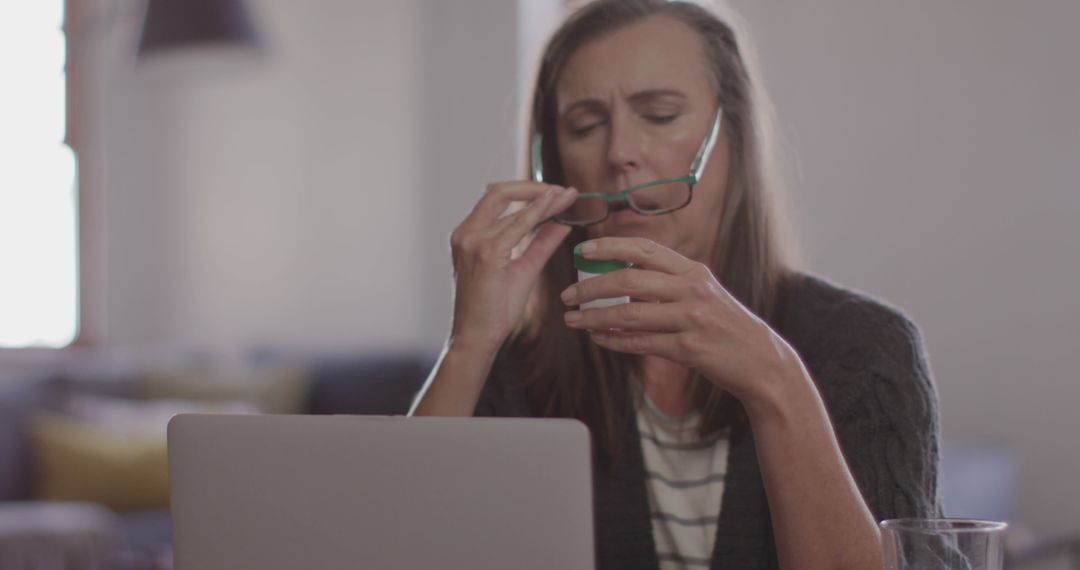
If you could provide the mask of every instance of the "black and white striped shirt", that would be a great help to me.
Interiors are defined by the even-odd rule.
[[[726,433],[710,441],[701,441],[696,434],[701,415],[696,412],[684,417],[672,417],[661,412],[646,395],[642,395],[642,404],[638,406],[637,419],[641,440],[653,533],[661,570],[698,570],[708,568],[714,542],[727,468],[728,442]]]

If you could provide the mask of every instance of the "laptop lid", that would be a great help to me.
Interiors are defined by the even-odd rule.
[[[574,420],[478,418],[420,418],[351,416],[223,415],[181,414],[169,423],[168,444],[175,570],[294,570],[298,568],[406,570],[429,568],[593,570],[594,566],[591,470],[588,430]]]

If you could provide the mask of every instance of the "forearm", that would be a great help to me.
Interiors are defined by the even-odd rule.
[[[779,383],[778,395],[760,405],[747,407],[769,505],[780,566],[786,570],[846,569],[859,570],[881,568],[880,539],[878,528],[844,460],[823,402],[807,373],[802,369]]]
[[[474,415],[477,403],[495,357],[495,352],[483,350],[473,350],[459,344],[448,343],[416,399],[409,413],[410,416],[449,416],[466,417]]]

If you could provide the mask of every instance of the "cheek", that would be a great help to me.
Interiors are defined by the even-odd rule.
[[[566,186],[571,186],[582,192],[592,191],[587,170],[576,164],[564,162],[563,164],[565,180],[564,182]]]
[[[717,238],[717,234],[725,205],[727,190],[727,159],[710,161],[705,175],[695,188],[692,201],[685,209],[675,212],[675,228],[684,243],[692,244],[684,254],[706,256],[711,245]]]
[[[709,188],[706,192],[704,188],[700,195],[696,196],[691,205],[696,207],[687,209],[687,217],[679,226],[696,229],[692,232],[697,235],[695,239],[710,242],[715,239],[723,213],[723,200],[718,188]]]
[[[707,166],[702,179],[695,190],[694,202],[700,202],[697,209],[705,216],[714,217],[718,220],[723,211],[728,191],[729,167],[729,152],[726,141],[719,141]]]
[[[593,151],[583,145],[571,145],[564,150],[560,150],[560,160],[566,180],[567,186],[573,186],[581,191],[590,191],[597,183],[597,177],[599,176],[598,167],[602,165],[602,161],[595,157]]]
[[[700,215],[705,217],[719,219],[723,212],[725,205],[725,199],[727,194],[726,179],[709,184],[699,184],[699,188],[695,188],[695,194],[694,201],[698,202],[696,210]]]

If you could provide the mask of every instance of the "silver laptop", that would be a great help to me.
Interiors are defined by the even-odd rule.
[[[361,569],[384,570],[452,569],[589,570],[594,568],[591,473],[588,430],[573,420],[343,416],[206,415],[186,414],[174,417],[167,430],[175,570],[232,570]]]

